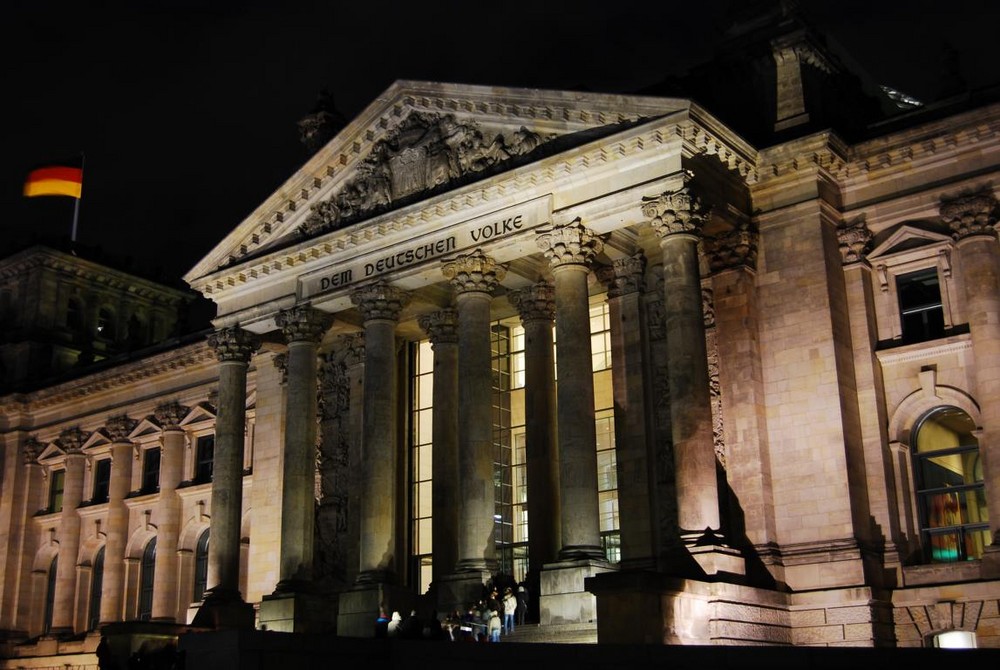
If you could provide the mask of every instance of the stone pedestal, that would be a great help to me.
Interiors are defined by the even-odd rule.
[[[337,620],[337,610],[334,606],[329,595],[297,591],[263,596],[258,613],[258,625],[261,630],[296,633],[321,633],[333,630]]]
[[[456,611],[463,613],[467,611],[470,605],[479,601],[483,596],[483,586],[489,580],[491,575],[485,571],[480,572],[468,572],[444,576],[436,583],[437,591],[437,606],[439,614],[443,617],[448,613]]]
[[[554,563],[544,566],[540,575],[539,624],[544,625],[591,622],[597,620],[597,604],[596,597],[586,589],[584,580],[615,569],[606,561],[594,559],[580,559]]]
[[[243,601],[238,591],[234,592],[222,591],[217,590],[208,594],[192,620],[192,625],[198,627],[217,629],[235,628],[250,629],[254,627],[255,614],[253,606]]]
[[[412,592],[405,588],[385,583],[359,584],[340,594],[336,631],[338,637],[374,637],[375,623],[381,609],[385,614],[390,615],[392,611],[407,612],[413,609],[416,598]]]

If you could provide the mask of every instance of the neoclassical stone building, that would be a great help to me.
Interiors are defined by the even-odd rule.
[[[773,46],[777,73],[772,140],[754,145],[693,100],[399,81],[345,127],[184,277],[218,307],[212,334],[201,340],[42,390],[3,397],[2,582],[0,626],[12,640],[136,619],[368,637],[379,608],[444,612],[466,607],[490,580],[526,581],[533,595],[534,639],[559,630],[560,639],[685,645],[1000,646],[1000,455],[1000,248],[997,236],[1000,104],[985,102],[944,113],[911,115],[851,139],[812,126],[803,82],[832,64],[809,44],[784,41]]]

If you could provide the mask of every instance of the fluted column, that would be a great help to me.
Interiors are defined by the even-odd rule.
[[[646,258],[640,253],[630,256],[616,259],[612,264],[598,269],[598,277],[608,287],[607,302],[609,309],[613,391],[615,417],[614,421],[622,563],[631,567],[645,567],[652,564],[655,550],[650,474],[655,461],[651,454],[647,432],[647,405],[645,393],[646,371],[650,367],[645,354],[645,321],[642,306],[643,279]]]
[[[561,547],[558,555],[561,560],[604,557],[600,539],[592,353],[590,335],[588,277],[593,259],[602,251],[603,242],[577,220],[539,235],[537,241],[549,261],[554,281],[556,320],[559,479],[561,503]]]
[[[685,187],[642,202],[643,211],[659,238],[663,254],[664,304],[668,350],[668,378],[679,526],[688,545],[706,533],[715,537],[720,526],[719,502],[713,434],[713,426],[697,244],[705,218],[700,201]]]
[[[123,415],[109,418],[105,428],[112,441],[111,448],[112,466],[108,497],[104,570],[102,578],[100,624],[123,621],[123,594],[125,590],[124,560],[128,529],[129,513],[124,501],[130,490],[134,444],[127,439],[137,422]]]
[[[155,572],[156,580],[152,603],[151,620],[174,621],[178,614],[177,592],[178,566],[177,546],[180,526],[181,502],[176,490],[182,479],[185,439],[185,433],[179,424],[189,409],[175,402],[170,402],[157,407],[154,415],[163,430],[159,480],[159,499],[157,505],[157,549],[155,559]]]
[[[258,339],[250,333],[238,327],[229,327],[218,330],[209,339],[209,344],[214,348],[220,364],[218,403],[212,485],[211,516],[211,539],[209,546],[208,594],[205,601],[241,601],[239,589],[240,543],[245,427],[247,370],[250,358],[259,345]]]
[[[529,569],[534,571],[555,560],[561,544],[561,520],[559,490],[559,466],[557,444],[555,366],[553,343],[553,324],[555,316],[555,290],[551,284],[545,281],[508,294],[508,298],[518,311],[524,329],[525,341],[525,437],[527,480],[527,504],[529,524]]]
[[[459,421],[458,425],[460,514],[458,528],[459,559],[456,568],[457,572],[493,571],[496,562],[494,530],[495,496],[493,475],[492,371],[490,333],[490,307],[493,291],[506,274],[506,269],[491,258],[477,251],[460,257],[444,266],[443,271],[455,290],[458,315],[458,365]]]
[[[317,346],[326,327],[327,317],[319,311],[306,307],[297,307],[278,314],[277,323],[282,329],[288,344],[284,458],[282,475],[281,532],[278,592],[297,590],[312,581],[313,565],[315,522],[315,482],[317,423]]]
[[[365,346],[364,394],[362,454],[360,571],[356,580],[360,583],[390,583],[395,581],[398,555],[396,524],[398,456],[396,446],[396,400],[397,394],[395,328],[401,311],[409,301],[409,295],[397,288],[381,282],[355,290],[350,297],[361,313],[364,321]]]
[[[459,559],[457,538],[460,499],[458,490],[459,474],[458,420],[459,415],[458,334],[458,315],[454,309],[446,309],[420,317],[419,324],[430,338],[434,354],[432,412],[432,455],[432,503],[433,525],[432,545],[433,559],[433,581],[439,582],[441,577],[452,572]]]
[[[84,466],[86,458],[82,451],[82,446],[88,436],[76,427],[62,432],[59,438],[59,444],[65,454],[65,473],[62,510],[59,531],[59,550],[51,633],[56,634],[73,633],[74,619],[74,604],[76,597],[76,579],[78,554],[80,543],[80,520],[78,509],[82,501]]]
[[[960,271],[965,292],[965,307],[975,361],[976,402],[982,409],[982,433],[979,439],[985,490],[993,545],[987,550],[990,563],[989,574],[993,577],[1000,576],[1000,455],[996,448],[1000,435],[1000,248],[998,244],[996,226],[997,199],[991,193],[985,192],[949,200],[943,203],[940,211],[942,219],[951,226],[958,250]]]

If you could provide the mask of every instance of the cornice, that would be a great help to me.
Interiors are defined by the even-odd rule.
[[[320,236],[212,273],[196,280],[189,277],[192,287],[210,299],[217,300],[228,292],[250,290],[258,282],[279,274],[292,267],[316,263],[335,254],[350,250],[362,251],[379,243],[386,236],[447,219],[453,220],[481,215],[490,203],[533,191],[557,192],[561,183],[580,182],[586,173],[613,170],[622,160],[655,159],[655,152],[674,145],[687,157],[702,155],[712,156],[749,183],[756,179],[756,152],[738,137],[724,131],[723,127],[701,110],[684,110],[625,131],[497,175],[486,181],[469,185]]]

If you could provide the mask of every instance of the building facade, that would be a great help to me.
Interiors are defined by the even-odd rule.
[[[911,119],[850,143],[829,130],[801,133],[766,146],[753,146],[699,105],[686,99],[559,92],[400,81],[371,104],[188,273],[185,281],[217,305],[213,334],[202,340],[2,401],[3,441],[0,626],[11,640],[84,632],[115,621],[144,620],[368,637],[379,609],[451,612],[479,599],[485,583],[506,579],[528,583],[539,627],[599,642],[849,646],[1000,646],[1000,455],[1000,249],[997,236],[1000,104]],[[806,113],[777,118],[784,132]]]

